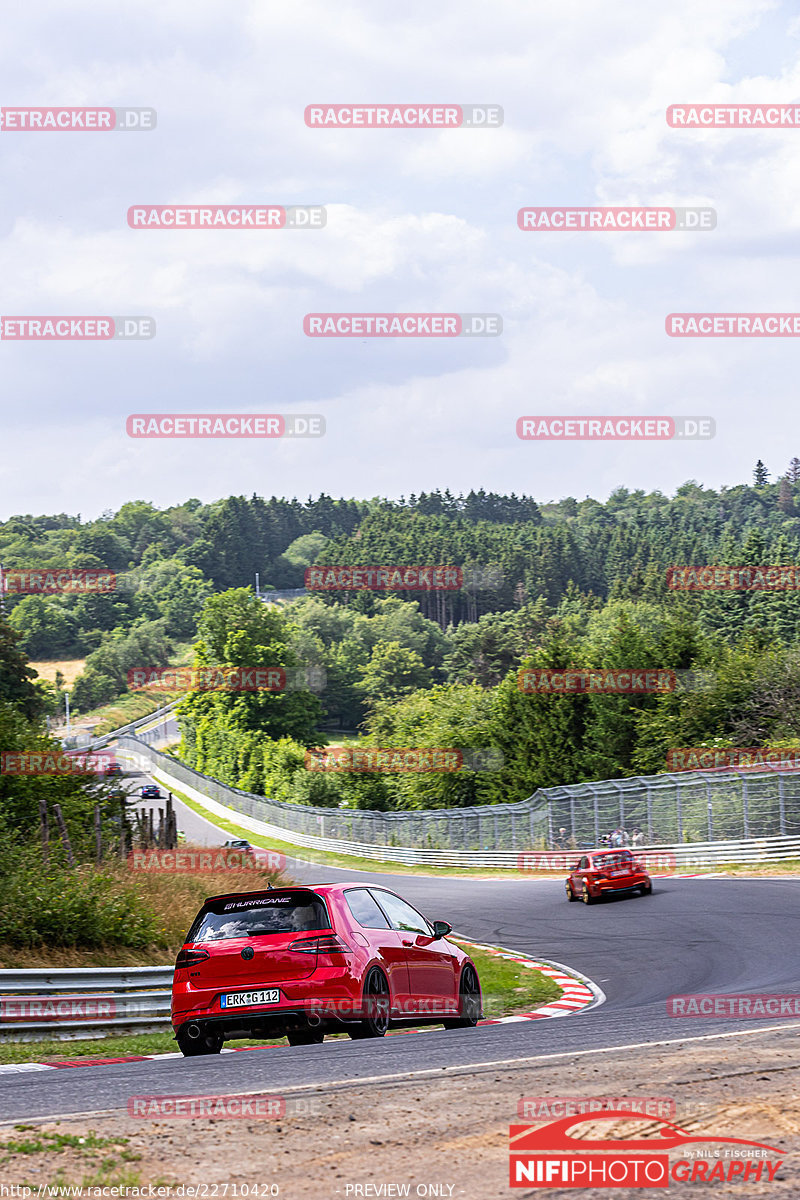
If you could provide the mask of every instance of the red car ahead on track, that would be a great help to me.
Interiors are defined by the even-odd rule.
[[[353,1038],[382,1037],[390,1026],[442,1024],[447,1028],[475,1026],[483,1013],[480,986],[475,964],[460,948],[446,940],[452,926],[442,921],[431,923],[403,899],[385,888],[348,883],[322,886],[293,886],[248,893],[232,893],[207,899],[187,933],[186,942],[177,957],[172,992],[172,1022],[179,1048],[185,1056],[218,1053],[226,1039],[286,1036],[292,1046],[322,1042],[326,1032],[347,1032]]]
[[[567,900],[572,901],[579,899],[588,905],[609,892],[617,893],[638,891],[643,895],[652,894],[652,882],[648,873],[629,850],[625,849],[591,851],[584,855],[565,882]]]

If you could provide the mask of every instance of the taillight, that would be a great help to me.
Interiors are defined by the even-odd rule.
[[[209,958],[209,951],[202,949],[192,949],[182,948],[178,954],[175,965],[175,970],[180,969],[195,965]]]
[[[338,935],[332,934],[301,939],[290,944],[289,950],[305,953],[312,953],[324,955],[353,953],[351,949]]]

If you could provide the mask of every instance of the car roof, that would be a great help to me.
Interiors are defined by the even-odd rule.
[[[275,893],[284,893],[292,891],[312,891],[321,896],[336,894],[353,888],[378,887],[382,890],[391,891],[392,889],[383,887],[379,885],[368,884],[363,881],[349,881],[340,883],[328,884],[300,883],[281,886],[269,889],[260,889],[249,892],[240,892],[226,893],[207,897],[205,903],[225,899],[242,899],[261,897]]]

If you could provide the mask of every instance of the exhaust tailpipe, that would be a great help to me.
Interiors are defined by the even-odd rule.
[[[316,1013],[309,1013],[307,1016],[307,1021],[309,1026],[313,1028],[321,1024],[321,1020],[320,1016]]]
[[[187,1028],[186,1032],[188,1037],[193,1040],[200,1038],[202,1034],[201,1028],[196,1024],[190,1024]]]

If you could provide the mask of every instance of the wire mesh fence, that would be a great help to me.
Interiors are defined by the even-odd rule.
[[[800,772],[774,771],[687,772],[586,783],[539,790],[526,800],[515,804],[394,812],[318,807],[281,802],[236,789],[192,769],[148,744],[159,739],[159,730],[149,730],[138,737],[122,736],[118,744],[123,748],[146,753],[147,759],[176,779],[236,811],[302,835],[356,842],[368,845],[478,851],[518,851],[557,848],[583,849],[595,846],[616,830],[624,830],[633,843],[649,846],[800,835]]]

